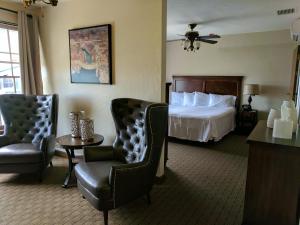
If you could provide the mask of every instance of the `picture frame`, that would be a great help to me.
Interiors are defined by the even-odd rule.
[[[112,54],[111,31],[111,24],[102,25],[73,29],[69,30],[69,39],[70,61],[70,75],[71,83],[101,84],[112,84]]]

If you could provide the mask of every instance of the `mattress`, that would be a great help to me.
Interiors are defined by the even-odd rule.
[[[179,106],[169,105],[169,136],[174,137],[181,139],[203,142],[207,142],[211,140],[215,141],[219,141],[221,139],[227,134],[235,129],[235,117],[236,111],[234,107],[223,107],[205,106],[193,107]]]

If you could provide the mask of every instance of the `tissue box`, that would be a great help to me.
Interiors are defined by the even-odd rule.
[[[272,109],[271,109],[268,116],[267,123],[267,127],[269,128],[273,128],[274,126],[274,121],[275,119],[279,119],[280,117],[280,112],[278,110]]]
[[[288,139],[292,139],[293,129],[293,122],[289,120],[276,119],[274,120],[273,137],[278,138]]]

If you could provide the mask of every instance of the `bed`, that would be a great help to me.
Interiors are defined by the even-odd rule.
[[[226,135],[235,129],[237,109],[239,109],[241,94],[242,76],[173,76],[173,82],[166,87],[172,86],[172,91],[179,93],[184,92],[188,93],[199,92],[210,94],[213,96],[234,96],[234,100],[233,104],[227,105],[215,105],[195,106],[169,105],[169,123],[168,136],[174,138],[186,140],[202,142],[215,141],[219,141]]]

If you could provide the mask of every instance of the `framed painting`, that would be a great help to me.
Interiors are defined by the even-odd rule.
[[[97,26],[69,30],[70,59],[70,65],[71,83],[80,83],[103,84],[112,84],[112,68],[111,33],[111,25],[109,24]]]

